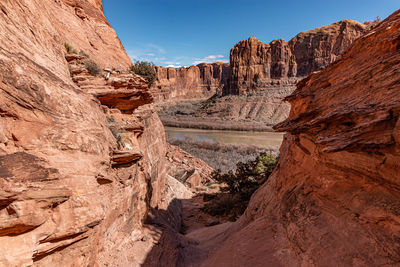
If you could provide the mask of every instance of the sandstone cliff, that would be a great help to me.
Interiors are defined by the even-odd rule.
[[[7,0],[0,3],[0,130],[0,266],[136,266],[144,261],[146,253],[154,242],[148,230],[143,228],[143,224],[150,210],[166,209],[172,196],[165,187],[166,179],[165,157],[166,147],[163,127],[152,107],[147,83],[141,78],[133,74],[110,70],[106,76],[92,76],[84,66],[88,59],[86,55],[66,54],[63,42],[68,42],[103,67],[125,68],[131,63],[114,31],[107,22],[102,11],[102,1],[42,0]],[[180,226],[178,218],[175,223]]]
[[[400,193],[400,177],[398,171],[400,167],[400,38],[400,11],[397,11],[369,33],[355,42],[339,61],[301,81],[293,95],[287,98],[292,106],[289,119],[276,126],[277,130],[287,132],[281,150],[280,162],[269,181],[253,195],[249,206],[242,218],[225,232],[213,233],[215,242],[223,240],[221,245],[202,266],[397,266],[400,261]]]
[[[163,121],[169,125],[178,125],[187,121],[194,121],[211,126],[213,120],[220,125],[219,119],[227,122],[222,125],[231,125],[231,129],[240,125],[246,125],[242,128],[259,129],[274,125],[286,119],[289,113],[290,105],[283,99],[295,90],[295,84],[304,77],[335,61],[354,41],[365,33],[375,23],[369,22],[362,24],[355,21],[346,20],[322,27],[300,33],[290,41],[276,40],[268,44],[263,43],[254,37],[240,42],[230,51],[230,66],[225,67],[228,76],[223,76],[223,85],[218,92],[224,96],[202,103],[200,109],[190,111],[186,110],[180,111],[178,115],[183,116],[187,113],[193,113],[196,118],[189,116],[176,120],[168,115],[180,107],[178,106],[166,107],[160,114]],[[189,89],[183,82],[181,87],[176,87],[169,85],[164,98],[159,98],[158,102],[166,102],[171,96],[191,100],[201,95],[212,96],[207,93],[213,93],[195,83],[194,89]],[[217,75],[213,77],[221,77]]]
[[[211,64],[203,63],[196,66],[177,68],[172,68],[156,67],[157,77],[157,82],[151,87],[151,91],[156,102],[164,103],[167,102],[173,102],[185,100],[201,99],[205,99],[210,97],[217,93],[221,94],[223,89],[227,84],[229,76],[229,63],[215,63]]]
[[[286,42],[282,39],[273,41],[269,44],[263,43],[253,36],[248,39],[240,42],[230,51],[230,65],[231,69],[230,84],[227,88],[226,94],[245,94],[252,91],[260,91],[268,89],[274,89],[274,86],[293,85],[301,78],[309,75],[313,72],[335,61],[351,44],[356,39],[365,33],[371,24],[362,24],[355,21],[342,21],[301,33],[288,42]]]

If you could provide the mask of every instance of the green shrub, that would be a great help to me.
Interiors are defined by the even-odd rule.
[[[130,69],[132,72],[145,78],[149,83],[151,85],[156,81],[157,77],[154,63],[150,62],[142,61],[135,61],[135,62],[130,68]]]
[[[99,66],[95,62],[91,60],[88,60],[84,62],[85,67],[91,75],[96,76],[100,75],[102,72],[102,71]]]
[[[66,48],[67,53],[78,54],[78,51],[71,45],[69,43],[65,42],[64,44],[65,50]]]
[[[219,194],[219,196],[214,198],[204,206],[203,210],[211,215],[228,216],[230,220],[235,220],[237,218],[244,212],[253,193],[263,184],[264,184],[273,171],[277,163],[277,159],[273,154],[262,153],[254,160],[248,161],[244,163],[240,161],[237,165],[235,172],[231,171],[222,174],[220,170],[213,172],[213,179],[222,184],[226,184],[226,187],[221,188],[222,193]]]

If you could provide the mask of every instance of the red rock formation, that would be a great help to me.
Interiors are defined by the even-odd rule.
[[[116,71],[111,68],[106,68],[104,74],[102,75],[95,76],[90,73],[85,66],[85,62],[89,60],[87,57],[75,54],[67,54],[66,59],[69,64],[69,68],[73,81],[83,90],[93,95],[99,100],[101,104],[106,106],[111,109],[117,109],[126,114],[132,114],[141,105],[152,103],[153,99],[148,89],[148,84],[145,79],[128,71]]]
[[[260,91],[268,89],[275,86],[289,85],[293,85],[301,78],[309,75],[313,72],[335,61],[339,55],[349,47],[352,42],[363,34],[371,26],[353,21],[347,20],[301,33],[287,43],[283,39],[275,40],[268,44],[263,43],[253,36],[248,39],[240,42],[231,50],[230,57],[230,65],[231,69],[230,84],[226,89],[225,94],[237,94],[241,95],[253,91]]]
[[[105,19],[101,9],[102,1],[7,0],[0,3],[0,30],[5,38],[0,38],[0,266],[125,266],[142,262],[153,241],[148,229],[143,229],[143,223],[150,209],[167,209],[169,201],[165,186],[166,176],[165,158],[166,148],[163,126],[151,106],[146,83],[139,77],[122,73],[111,73],[107,82],[104,77],[91,77],[76,64],[72,64],[69,71],[68,61],[83,59],[76,55],[66,57],[64,42],[70,43],[77,49],[82,50],[100,65],[114,67],[127,67],[130,62],[115,33]],[[123,93],[124,105],[119,105],[117,97],[109,93]]]
[[[167,155],[168,174],[178,180],[183,184],[184,184],[194,192],[203,192],[207,191],[206,185],[211,182],[215,182],[212,179],[212,174],[214,169],[201,159],[196,158],[178,147],[173,145],[167,144]]]
[[[157,82],[152,86],[151,91],[156,102],[164,102],[184,100],[203,99],[208,98],[217,93],[221,93],[228,80],[229,74],[229,63],[215,63],[211,64],[203,63],[196,66],[177,68],[172,68],[156,67],[157,77]]]
[[[339,61],[301,81],[293,95],[287,98],[292,105],[289,119],[276,126],[277,130],[287,132],[282,146],[279,165],[267,183],[255,193],[243,217],[224,233],[212,233],[224,242],[202,266],[394,266],[400,263],[400,175],[400,72],[400,11],[397,11],[365,36],[357,40]]]
[[[295,84],[301,79],[315,71],[333,62],[350,46],[353,41],[365,33],[375,23],[369,22],[363,24],[348,20],[300,33],[287,43],[282,39],[273,41],[266,45],[254,37],[240,42],[231,50],[230,59],[230,77],[224,76],[222,91],[223,96],[212,100],[212,102],[200,105],[202,108],[192,112],[196,117],[189,115],[184,119],[175,120],[167,117],[166,113],[170,113],[167,106],[167,112],[160,113],[164,123],[179,125],[188,124],[183,121],[194,121],[198,123],[201,119],[205,125],[211,125],[208,121],[218,120],[230,121],[226,125],[230,124],[235,125],[244,124],[249,128],[260,128],[259,124],[271,126],[286,119],[289,113],[290,105],[283,99],[295,90]],[[200,95],[209,96],[207,91],[196,85],[194,87],[200,90],[186,90],[190,88],[183,83],[178,83],[184,86],[167,86],[163,97],[158,96],[158,102],[165,102],[172,98],[192,100]],[[175,106],[171,106],[171,111],[176,110]],[[223,68],[228,73],[228,66]],[[194,95],[188,92],[196,92]],[[175,89],[172,94],[171,88]]]

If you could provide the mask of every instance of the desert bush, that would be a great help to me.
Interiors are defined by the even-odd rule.
[[[217,97],[217,95],[215,95],[210,98],[206,100],[201,103],[201,109],[206,109],[210,107],[211,106],[216,103]]]
[[[111,126],[109,126],[109,129],[113,135],[117,142],[118,143],[120,143],[122,139],[120,133],[119,134],[118,130]]]
[[[376,16],[375,20],[372,22],[379,23],[383,20],[382,19],[380,16]]]
[[[150,85],[154,83],[156,81],[157,77],[154,63],[145,61],[135,61],[135,62],[130,68],[130,70],[136,74],[141,76],[145,78],[149,83]]]
[[[230,171],[227,173],[222,173],[219,169],[213,174],[213,178],[220,183],[228,185],[222,190],[231,193],[229,194],[234,194],[238,193],[245,198],[250,197],[259,186],[264,183],[269,176],[272,172],[275,167],[277,161],[276,157],[271,154],[261,154],[254,160],[248,161],[244,163],[242,162],[237,163],[237,167],[235,171]]]
[[[79,50],[79,55],[83,56],[87,58],[90,58],[90,56],[82,50],[80,52]]]
[[[218,197],[213,198],[204,206],[203,210],[208,213],[214,216],[226,216],[231,220],[237,219],[245,210],[253,193],[263,184],[265,183],[273,171],[277,163],[277,157],[271,154],[264,153],[260,155],[254,160],[238,163],[235,171],[230,171],[227,173],[223,173],[219,170],[214,172],[213,177],[214,180],[226,186],[221,188],[222,193],[218,193]]]
[[[265,123],[261,123],[253,121],[247,122],[243,121],[225,120],[213,117],[204,117],[196,116],[196,111],[182,111],[181,105],[179,110],[178,108],[174,111],[171,109],[167,111],[163,110],[158,112],[164,126],[170,127],[189,128],[201,129],[216,130],[248,131],[271,131],[272,126]],[[185,113],[185,115],[181,115]]]
[[[115,123],[116,122],[115,118],[111,117],[106,117],[108,123]]]
[[[178,140],[171,136],[167,135],[167,142],[177,146],[196,157],[201,159],[215,169],[221,169],[222,172],[235,171],[238,162],[245,162],[256,159],[261,153],[269,153],[278,154],[278,148],[268,148],[251,145],[224,144],[224,143],[202,141],[200,142],[188,137],[183,140]]]
[[[65,50],[66,48],[67,53],[78,54],[78,51],[71,45],[69,43],[65,42],[64,44]]]
[[[95,62],[91,60],[88,60],[84,62],[84,65],[85,67],[91,75],[96,76],[100,75],[102,72],[101,68]]]

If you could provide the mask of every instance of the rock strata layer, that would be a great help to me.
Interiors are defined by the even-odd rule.
[[[152,105],[147,83],[140,77],[124,71],[131,63],[115,33],[104,17],[101,0],[7,0],[0,3],[0,127],[0,266],[139,266],[145,262],[147,253],[160,236],[157,229],[144,226],[150,211],[165,210],[174,211],[176,220],[170,221],[171,227],[180,228],[180,208],[172,199],[177,198],[175,187],[183,187],[180,197],[190,195],[191,191],[184,192],[185,187],[167,176],[165,135],[163,127]],[[89,58],[100,67],[108,67],[100,75],[93,64],[95,75],[85,64]],[[66,54],[65,41],[74,47]],[[165,186],[169,181],[172,186]]]
[[[287,98],[292,106],[288,119],[276,126],[276,130],[287,132],[282,146],[279,165],[266,184],[253,195],[248,208],[240,220],[227,230],[214,235],[223,240],[221,246],[214,250],[202,266],[390,266],[397,266],[400,261],[400,193],[400,177],[398,171],[400,167],[400,72],[400,11],[397,11],[370,32],[355,42],[339,61],[301,81],[292,95]]]
[[[230,51],[230,64],[231,70],[230,83],[225,94],[237,94],[241,95],[251,92],[277,88],[283,85],[295,85],[299,79],[303,78],[335,61],[352,43],[356,39],[365,33],[370,28],[371,23],[363,24],[355,21],[345,20],[322,27],[300,33],[287,43],[282,39],[273,41],[267,44],[259,41],[255,36],[240,42]]]
[[[367,32],[374,24],[373,22],[359,23],[355,21],[346,20],[322,27],[300,33],[287,43],[282,39],[266,44],[253,37],[237,43],[230,53],[230,65],[223,67],[225,75],[207,75],[199,76],[202,70],[195,66],[176,70],[172,68],[168,69],[174,79],[168,80],[163,77],[168,77],[166,69],[159,69],[160,89],[156,97],[157,102],[165,104],[166,112],[160,112],[162,118],[178,107],[174,102],[185,100],[193,100],[211,96],[216,92],[221,96],[203,103],[200,109],[190,111],[196,118],[189,115],[186,121],[197,121],[200,117],[204,122],[211,121],[226,120],[228,124],[232,124],[232,130],[236,125],[245,124],[250,128],[259,128],[258,124],[274,125],[286,119],[289,114],[290,105],[283,99],[295,90],[295,84],[303,78],[337,60],[344,51],[358,38]],[[203,84],[209,84],[222,85],[216,90],[208,90]],[[183,81],[192,81],[189,83],[177,82],[175,71],[181,73]],[[203,81],[199,83],[202,78],[211,76],[217,79]],[[185,116],[189,110],[185,110],[176,114]],[[179,125],[181,121],[177,120],[173,124]],[[166,124],[171,122],[169,117],[168,122],[163,120]],[[208,74],[212,71],[203,71]]]
[[[174,68],[156,67],[157,79],[156,83],[150,88],[156,102],[162,103],[196,99],[206,99],[216,94],[221,94],[224,87],[228,85],[229,71],[229,63],[215,63],[211,64],[203,63],[196,66]]]

